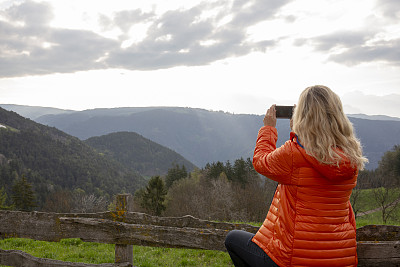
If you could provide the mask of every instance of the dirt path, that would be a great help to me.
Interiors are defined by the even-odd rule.
[[[369,214],[382,210],[382,207],[381,207],[371,210],[363,212],[359,212],[357,213],[357,217],[363,216]],[[400,202],[400,198],[396,200],[395,201],[388,205],[388,207],[391,207],[399,203]]]

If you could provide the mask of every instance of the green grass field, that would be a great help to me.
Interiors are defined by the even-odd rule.
[[[53,259],[72,262],[79,262],[96,264],[105,263],[113,263],[115,258],[114,253],[115,246],[110,244],[104,244],[83,242],[79,239],[66,239],[59,242],[52,242],[36,241],[28,239],[14,238],[0,240],[0,248],[4,250],[20,250],[28,253],[36,257]],[[162,248],[134,246],[134,265],[143,267],[158,266],[233,266],[227,252],[189,249],[180,249]]]
[[[363,212],[367,211],[372,210],[380,206],[376,203],[372,189],[365,189],[362,190],[358,200],[360,204],[360,208],[359,212]],[[382,218],[382,211],[379,211],[363,216],[358,216],[356,220],[357,224],[357,227],[361,227],[367,225],[375,225],[384,224]],[[391,218],[389,218],[386,224],[391,225],[400,225],[400,203],[392,214]],[[388,201],[389,203],[395,200],[392,196]],[[399,189],[394,189],[398,191],[394,196],[398,196],[398,192]]]

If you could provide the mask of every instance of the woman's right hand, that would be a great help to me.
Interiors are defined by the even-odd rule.
[[[276,112],[275,107],[276,105],[274,104],[268,109],[265,116],[263,120],[264,126],[269,126],[276,127]]]

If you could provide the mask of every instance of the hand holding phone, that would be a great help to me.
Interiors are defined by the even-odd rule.
[[[263,120],[264,126],[269,126],[276,127],[276,111],[275,109],[276,105],[272,105],[267,111],[265,116]]]

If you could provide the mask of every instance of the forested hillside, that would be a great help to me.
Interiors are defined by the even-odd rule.
[[[184,165],[188,171],[192,171],[196,166],[174,151],[158,144],[134,132],[118,132],[98,137],[93,137],[86,140],[85,143],[102,153],[108,155],[127,167],[135,170],[142,175],[146,176],[165,175],[167,174],[168,170],[173,164]]]
[[[124,108],[87,110],[68,114],[50,115],[42,116],[36,120],[42,123],[53,126],[81,139],[86,139],[93,136],[103,135],[114,132],[127,131],[135,132],[155,142],[174,150],[199,167],[203,167],[208,162],[232,160],[239,158],[252,157],[256,137],[259,129],[262,125],[262,116],[256,115],[234,114],[187,108],[177,108],[156,107],[152,108]],[[384,120],[365,119],[350,117],[350,121],[354,124],[357,135],[361,140],[364,148],[364,152],[370,161],[366,168],[371,169],[376,168],[380,159],[384,153],[400,143],[400,121],[390,120],[386,116]],[[277,128],[279,133],[278,146],[282,144],[289,136],[289,120],[278,120]],[[376,118],[374,117],[364,116],[364,118]]]
[[[0,190],[3,186],[9,198],[13,195],[13,186],[24,177],[33,187],[38,207],[45,204],[47,196],[58,191],[76,191],[86,194],[91,194],[108,198],[120,192],[127,192],[132,193],[145,183],[142,177],[106,155],[102,155],[80,140],[54,128],[42,125],[22,117],[15,113],[0,108],[0,152]]]

